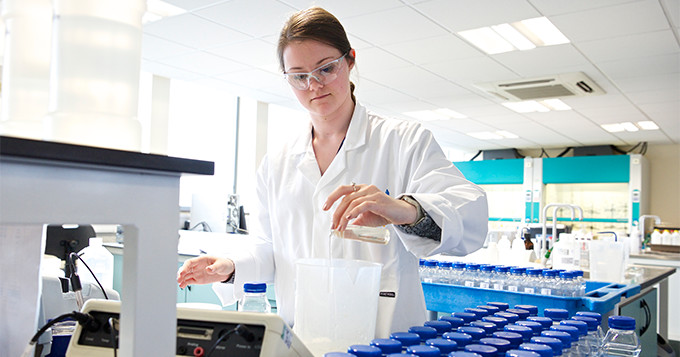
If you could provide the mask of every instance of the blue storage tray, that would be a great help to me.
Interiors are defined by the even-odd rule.
[[[427,309],[433,311],[450,313],[458,311],[462,311],[466,308],[484,305],[489,302],[507,302],[511,307],[518,304],[533,305],[538,307],[540,316],[544,308],[559,308],[569,310],[569,317],[580,311],[593,311],[604,315],[615,307],[622,297],[630,297],[640,292],[640,286],[600,282],[586,281],[586,295],[582,297],[566,297],[532,294],[526,293],[477,288],[434,283],[422,283]]]

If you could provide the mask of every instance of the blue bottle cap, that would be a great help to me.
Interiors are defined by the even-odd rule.
[[[505,356],[508,357],[541,357],[538,353],[531,351],[530,351],[514,349],[506,352]]]
[[[491,346],[496,348],[498,353],[504,353],[512,348],[512,344],[507,340],[499,338],[489,337],[485,338],[481,338],[479,343],[483,345],[486,345]]]
[[[511,349],[515,349],[519,347],[520,344],[524,342],[522,337],[523,336],[518,333],[506,331],[497,331],[492,334],[492,337],[506,340],[510,343]]]
[[[451,268],[453,264],[450,262],[445,261],[442,261],[438,262],[438,267],[445,268]]]
[[[467,263],[465,267],[466,270],[474,271],[479,269],[479,264],[471,263]]]
[[[531,316],[536,316],[538,313],[538,307],[533,305],[515,305],[514,308],[516,309],[520,309],[528,311]]]
[[[570,320],[564,320],[560,322],[560,325],[564,325],[571,326],[578,328],[579,334],[580,336],[584,336],[587,335],[588,330],[587,323],[583,322],[584,321]]]
[[[471,313],[475,315],[476,319],[480,319],[485,316],[489,315],[489,313],[487,310],[478,308],[465,308],[464,311],[468,313]]]
[[[545,277],[551,278],[557,276],[559,272],[551,269],[545,269],[542,271],[542,275]]]
[[[571,347],[572,338],[570,334],[562,331],[549,330],[547,331],[542,331],[541,336],[546,337],[550,337],[559,339],[562,343],[563,347],[563,349],[567,349]]]
[[[626,316],[610,316],[608,319],[608,324],[610,329],[612,328],[622,330],[635,330],[635,321],[633,318]]]
[[[466,312],[454,312],[452,315],[452,316],[461,318],[463,319],[465,324],[469,324],[471,322],[476,320],[476,315],[472,313]]]
[[[420,336],[418,334],[406,332],[395,332],[390,335],[390,338],[397,340],[402,343],[402,346],[405,347],[413,345],[420,344],[421,340]]]
[[[434,260],[426,260],[424,263],[425,266],[429,267],[433,267],[437,266],[438,262]]]
[[[443,338],[454,341],[457,343],[459,349],[461,349],[465,346],[472,343],[474,338],[470,335],[466,333],[460,332],[448,332],[442,335]]]
[[[504,331],[513,332],[520,334],[525,342],[528,342],[533,335],[533,331],[530,327],[517,325],[515,324],[509,324],[504,327]]]
[[[453,327],[451,323],[447,321],[443,320],[434,320],[430,321],[426,321],[424,325],[425,326],[434,328],[437,332],[438,335],[451,331]]]
[[[453,264],[453,268],[456,269],[461,269],[461,270],[465,268],[466,266],[466,264],[461,262],[456,262]]]
[[[482,321],[492,323],[496,325],[496,329],[498,330],[502,330],[504,326],[508,324],[509,322],[506,318],[500,317],[493,315],[495,316],[486,316],[482,318]]]
[[[537,276],[542,274],[543,269],[526,269],[525,273],[528,275],[533,276]]]
[[[495,347],[487,345],[477,344],[472,344],[465,346],[465,351],[476,353],[482,356],[483,357],[494,357],[498,355],[498,351]]]
[[[357,357],[382,357],[382,351],[378,348],[373,346],[367,345],[351,345],[346,352],[354,354]]]
[[[594,318],[598,320],[598,324],[599,326],[602,322],[602,316],[600,313],[587,311],[578,311],[580,312],[576,312],[576,316],[585,316]]]
[[[484,265],[480,266],[479,270],[486,273],[489,273],[495,269],[495,266],[489,265]]]
[[[419,265],[422,266],[424,265],[425,261],[425,259],[421,258],[419,260]]]
[[[465,323],[463,319],[459,317],[457,317],[450,315],[444,315],[438,318],[440,319],[438,320],[450,322],[451,326],[451,330],[455,330],[456,328],[461,326]]]
[[[508,322],[509,323],[513,323],[519,320],[520,318],[520,316],[514,313],[508,312],[507,311],[496,313],[493,315],[499,317],[506,319]]]
[[[543,312],[544,316],[550,318],[554,321],[560,321],[568,318],[569,312],[568,314],[568,310],[564,309],[550,308],[545,308]]]
[[[542,344],[530,343],[524,343],[519,346],[519,350],[523,350],[530,351],[538,353],[541,357],[553,357],[554,353],[553,354],[553,350],[550,346]]]
[[[243,288],[245,293],[265,293],[266,291],[266,283],[244,283]]]
[[[547,345],[551,347],[554,355],[561,355],[563,348],[563,344],[560,339],[552,337],[539,336],[531,338],[531,343],[542,344]]]
[[[530,316],[530,312],[527,310],[514,308],[512,309],[507,309],[506,312],[515,314],[519,316],[519,320],[526,320],[527,317]]]
[[[525,273],[526,269],[527,268],[516,267],[512,267],[510,270],[511,274],[516,275],[522,275]]]
[[[440,357],[441,353],[439,349],[435,347],[427,345],[414,345],[407,348],[406,352],[413,354],[419,357]]]
[[[381,350],[383,354],[394,353],[400,353],[402,350],[402,346],[401,342],[395,339],[375,339],[370,342],[371,346],[377,347]]]
[[[543,326],[541,323],[533,321],[523,320],[525,321],[518,321],[514,324],[521,326],[523,326],[531,328],[534,336],[539,336],[541,331],[543,330]]]
[[[509,308],[509,304],[504,302],[488,302],[486,305],[498,307],[501,311],[504,311],[508,309]],[[506,268],[508,267],[503,267]],[[498,267],[497,268],[498,270]]]
[[[588,331],[596,331],[598,326],[599,326],[598,320],[594,318],[585,316],[580,316],[576,315],[571,318],[573,320],[586,322]]]
[[[488,311],[488,314],[486,316],[502,311],[498,307],[490,305],[480,305],[476,307],[479,309],[483,309],[487,311]]]
[[[562,279],[573,279],[574,277],[574,276],[571,272],[567,271],[564,271],[559,273],[559,277]]]
[[[557,331],[559,331],[568,333],[571,337],[572,343],[577,342],[579,339],[579,329],[573,326],[563,325],[554,325],[550,327],[550,330]]]
[[[322,355],[325,357],[357,357],[353,354],[344,352],[329,352]]]
[[[422,343],[423,342],[428,339],[436,338],[437,336],[437,331],[435,328],[426,326],[413,326],[409,328],[408,332],[417,334],[420,338]]]
[[[426,340],[425,344],[431,346],[438,348],[442,355],[458,350],[458,344],[453,340],[441,338],[434,339]]]
[[[470,323],[470,326],[482,328],[485,332],[486,335],[489,336],[498,329],[496,325],[494,323],[482,321],[474,321]]]
[[[419,357],[417,356],[409,353],[409,354],[396,353],[394,354],[390,354],[385,357]]]
[[[534,316],[529,316],[526,321],[532,321],[537,322],[541,324],[543,330],[547,329],[553,324],[553,320],[552,319],[548,317]]]
[[[472,336],[473,341],[478,341],[482,338],[486,336],[486,332],[482,328],[471,326],[462,326],[457,329],[458,333],[459,332],[465,333],[471,336]]]
[[[452,352],[447,356],[450,357],[481,357],[481,355],[476,353],[464,351],[454,351],[456,352]]]
[[[509,267],[505,266],[496,266],[495,271],[499,273],[508,273],[510,269]]]

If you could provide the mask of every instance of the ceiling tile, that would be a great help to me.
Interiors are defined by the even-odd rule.
[[[415,64],[421,64],[467,58],[482,57],[483,53],[466,42],[451,34],[444,34],[446,35],[401,42],[385,46],[383,46],[384,49],[405,60]]]
[[[247,64],[273,72],[279,72],[279,66],[276,51],[276,46],[259,39],[254,39],[241,42],[215,47],[205,50],[205,52],[217,55],[243,64]]]
[[[356,51],[356,69],[360,74],[365,72],[368,76],[375,72],[384,72],[411,66],[411,64],[396,56],[382,49],[374,47]]]
[[[179,7],[184,9],[190,11],[212,5],[230,0],[162,0],[168,3]]]
[[[513,72],[509,69],[491,58],[483,57],[482,58],[466,59],[439,62],[435,62],[422,65],[423,68],[438,73],[446,79],[467,86],[471,87],[473,83],[504,80],[521,78],[518,74]]]
[[[637,77],[623,78],[616,80],[616,85],[625,93],[633,93],[652,90],[664,90],[662,89],[676,90],[680,84],[680,73],[668,73],[670,74],[648,76],[644,77]]]
[[[598,8],[561,15],[553,16],[549,19],[560,29],[563,34],[573,42],[578,43],[585,41],[618,37],[639,33],[668,29],[668,22],[657,0],[627,2],[620,5]]]
[[[570,68],[588,64],[588,62],[578,50],[571,45],[566,44],[562,45],[540,47],[530,51],[515,51],[495,55],[494,58],[505,66],[524,77],[542,76],[559,74],[563,73],[565,67]]]
[[[587,10],[616,6],[625,3],[632,1],[630,0],[600,0],[596,1],[588,0],[573,0],[565,1],[543,0],[528,0],[534,6],[544,15],[555,15],[572,13]]]
[[[194,80],[205,76],[200,74],[164,64],[148,60],[141,60],[141,70],[147,72],[152,73],[159,76],[162,76],[179,80]]]
[[[410,8],[406,7],[399,7],[399,8],[383,11],[377,13],[349,18],[344,21],[344,26],[348,32],[372,44],[382,46],[407,41],[443,35],[448,33],[439,26]]]
[[[341,1],[333,0],[285,0],[284,2],[289,4],[298,9],[305,9],[312,6],[319,6],[330,12],[335,16],[344,24],[345,19],[361,15],[370,14],[386,10],[405,6],[400,0],[373,0],[369,1],[361,0],[345,0]]]
[[[198,16],[224,25],[232,29],[255,37],[259,37],[271,35],[278,35],[284,23],[287,19],[296,9],[275,0],[232,0],[198,10],[194,12]],[[245,17],[244,14],[250,14]]]
[[[188,47],[201,49],[218,45],[243,41],[252,37],[199,17],[190,13],[188,13],[167,18],[148,24],[144,26],[144,32]]]
[[[525,19],[541,16],[530,3],[523,0],[515,0],[511,1],[505,0],[465,1],[434,0],[417,4],[415,7],[424,14],[452,32],[456,32],[504,23],[513,22]]]
[[[197,51],[191,53],[164,59],[157,61],[167,65],[183,69],[188,71],[205,75],[217,75],[242,70],[247,68],[247,66],[228,59],[204,52]]]
[[[195,51],[194,49],[162,38],[147,34],[143,34],[142,39],[142,58],[153,60],[166,58]]]
[[[680,52],[674,54],[625,59],[603,62],[599,63],[598,67],[606,73],[611,78],[615,80],[620,78],[639,77],[654,75],[667,74],[680,72]]]
[[[676,54],[680,52],[680,48],[671,30],[662,30],[659,31],[615,37],[601,40],[587,41],[581,42],[576,45],[588,59],[594,62],[598,62],[618,60],[632,58],[648,57],[659,55]]]

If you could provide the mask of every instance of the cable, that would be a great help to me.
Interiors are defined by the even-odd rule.
[[[484,151],[480,150],[468,161],[474,161],[481,153],[482,155],[482,152]]]
[[[116,331],[114,321],[114,317],[109,317],[108,322],[110,326],[110,333],[111,343],[114,355],[114,357],[117,357],[117,342],[115,332]]]
[[[218,344],[222,342],[222,341],[226,341],[228,337],[235,333],[240,336],[244,338],[248,342],[252,342],[255,338],[254,334],[245,326],[239,323],[238,325],[224,334],[218,338],[208,351],[205,356],[209,357],[216,348]]]
[[[87,268],[91,275],[95,280],[102,292],[106,300],[110,300],[109,299],[104,288],[94,273],[84,260],[81,257],[81,256],[75,253],[70,253],[71,255],[75,255],[85,266]],[[75,267],[73,270],[75,275]],[[83,254],[85,253],[81,253],[81,255]],[[75,287],[74,290],[75,292]]]
[[[564,149],[561,153],[556,156],[557,157],[562,157],[570,150],[574,148],[572,147],[568,147]]]
[[[88,326],[91,324],[96,322],[94,318],[91,315],[75,311],[69,313],[63,314],[51,320],[38,330],[35,335],[31,339],[27,347],[21,357],[27,357],[31,355],[30,351],[37,342],[41,335],[51,327],[57,323],[65,320],[69,318],[73,318],[74,319],[83,326]]]
[[[201,221],[189,229],[190,230],[195,230],[198,226],[202,226],[203,228],[202,232],[203,231],[208,232],[212,232],[212,231],[209,225],[205,221]]]

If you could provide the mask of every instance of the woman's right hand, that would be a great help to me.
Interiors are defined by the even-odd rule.
[[[235,269],[234,263],[231,259],[207,256],[201,256],[187,260],[179,270],[177,276],[177,281],[181,289],[188,285],[197,284],[205,284],[224,281],[230,278]]]

